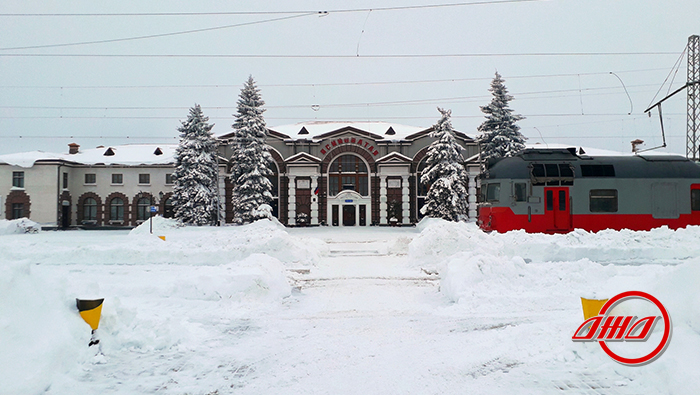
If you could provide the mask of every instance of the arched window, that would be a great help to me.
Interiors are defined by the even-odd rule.
[[[150,199],[146,197],[143,197],[137,200],[137,221],[144,221],[148,219],[149,215]]]
[[[124,203],[123,199],[116,197],[118,198],[113,198],[110,202],[110,220],[115,221],[124,221]]]
[[[83,220],[88,221],[97,221],[97,201],[93,198],[89,197],[84,200],[83,205]]]
[[[363,196],[369,196],[368,178],[369,180],[367,166],[358,156],[347,154],[338,157],[331,164],[329,168],[328,182],[329,188],[329,196],[335,196],[342,190],[353,190],[359,193]]]

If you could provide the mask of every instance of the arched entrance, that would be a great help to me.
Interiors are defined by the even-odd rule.
[[[329,226],[366,226],[371,223],[371,201],[369,167],[363,158],[352,153],[345,153],[336,157],[328,167],[327,178],[327,207],[329,215]]]

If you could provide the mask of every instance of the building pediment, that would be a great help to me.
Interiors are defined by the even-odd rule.
[[[351,126],[345,126],[345,127],[315,136],[315,140],[333,139],[339,137],[347,137],[354,136],[364,138],[366,139],[369,138],[373,140],[381,140],[385,138],[380,135],[362,130]]]
[[[406,156],[400,153],[396,152],[392,152],[380,158],[375,161],[379,164],[406,164],[412,162],[412,158]]]
[[[433,127],[432,127],[405,137],[406,140],[414,141],[425,137],[429,137],[429,134],[433,131]],[[472,143],[476,140],[461,132],[454,130],[454,134],[456,138],[462,140],[467,143]]]
[[[321,163],[321,159],[314,156],[305,152],[301,152],[287,158],[285,161],[288,164],[317,164]]]

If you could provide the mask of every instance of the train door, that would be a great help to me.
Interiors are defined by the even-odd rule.
[[[571,230],[571,217],[569,195],[569,188],[565,187],[545,187],[545,216],[547,223],[547,230],[557,232],[566,232]]]

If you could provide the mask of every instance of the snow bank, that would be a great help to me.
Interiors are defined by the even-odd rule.
[[[15,234],[33,233],[37,233],[41,231],[41,226],[37,223],[25,218],[10,220],[0,220],[0,235]]]
[[[700,279],[700,246],[696,241],[700,235],[700,227],[675,230],[663,228],[646,232],[606,231],[593,234],[579,230],[563,235],[529,234],[517,231],[504,234],[482,232],[474,224],[458,223],[429,219],[418,224],[421,232],[409,246],[409,260],[413,266],[438,269],[441,277],[440,290],[454,305],[460,316],[474,314],[507,316],[516,325],[524,326],[531,316],[552,316],[550,325],[533,327],[527,336],[532,345],[515,347],[510,357],[534,362],[540,357],[541,363],[556,366],[595,367],[617,373],[629,379],[622,386],[635,382],[648,386],[650,393],[694,393],[700,384],[700,376],[694,373],[700,366],[700,356],[696,352],[700,347],[700,293],[696,292]],[[608,298],[629,289],[647,292],[658,298],[670,313],[673,324],[673,335],[670,346],[661,358],[645,367],[625,367],[613,361],[595,344],[573,343],[570,337],[583,320],[580,298]],[[648,303],[639,302],[649,309]]]
[[[318,239],[292,237],[284,227],[271,221],[263,220],[244,226],[200,227],[177,227],[174,221],[154,216],[154,234],[149,234],[149,224],[145,223],[134,229],[126,236],[125,232],[113,231],[51,232],[39,240],[28,240],[24,237],[12,236],[0,238],[0,249],[7,252],[0,260],[6,259],[13,261],[30,258],[33,263],[50,264],[177,264],[200,265],[222,265],[245,259],[252,254],[263,253],[278,259],[286,265],[295,267],[313,265],[318,261],[324,243]],[[32,254],[27,257],[26,250],[32,250]],[[165,236],[166,240],[161,240],[156,236]]]
[[[182,223],[177,220],[163,217],[159,215],[157,215],[146,221],[141,224],[129,232],[130,235],[143,235],[151,233],[151,226],[154,234],[160,235],[167,232],[180,228],[184,226]]]
[[[33,266],[24,263],[6,263],[0,266],[0,347],[0,394],[36,394],[45,392],[57,378],[74,368],[78,362],[87,360],[90,355],[87,345],[90,338],[90,328],[80,317],[75,306],[75,300],[67,296],[65,288],[60,281],[46,279],[36,273]]]

